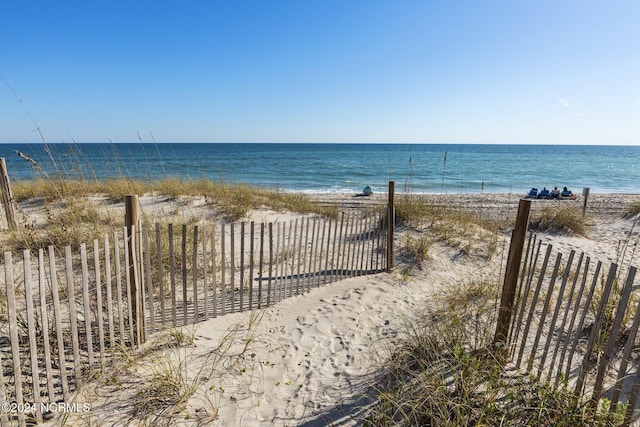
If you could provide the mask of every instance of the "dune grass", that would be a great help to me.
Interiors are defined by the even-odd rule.
[[[627,208],[627,214],[625,215],[635,215],[640,214],[640,200],[639,202],[635,202],[630,204],[629,205]]]
[[[534,377],[506,371],[498,357],[491,352],[490,340],[495,313],[495,303],[499,287],[492,282],[479,278],[451,286],[435,298],[433,306],[406,325],[402,340],[392,343],[393,349],[377,386],[376,401],[363,425],[370,426],[431,426],[435,425],[452,426],[482,425],[519,426],[523,425],[568,426],[613,426],[622,424],[625,407],[618,407],[616,411],[609,411],[608,405],[597,406],[577,398],[566,385],[554,388]]]
[[[571,233],[585,236],[587,228],[586,222],[579,209],[571,207],[552,208],[548,207],[543,209],[536,215],[532,217],[529,223],[529,229],[535,231],[558,232]]]
[[[285,211],[333,216],[337,214],[337,207],[320,205],[302,194],[287,193],[276,189],[266,189],[240,184],[229,184],[204,180],[184,180],[169,178],[156,181],[137,181],[125,179],[104,180],[60,179],[40,179],[33,181],[18,181],[13,184],[13,194],[19,205],[33,203],[37,204],[45,214],[46,220],[39,223],[28,217],[24,210],[19,208],[20,227],[16,230],[6,233],[0,244],[0,249],[7,251],[33,250],[51,245],[59,247],[89,243],[94,239],[101,239],[104,234],[120,231],[124,225],[124,218],[105,208],[104,204],[115,206],[123,203],[124,196],[128,194],[165,196],[172,199],[203,197],[209,207],[227,221],[240,221],[253,210],[265,208],[281,212]],[[142,213],[147,222],[163,222],[163,218],[153,218]]]
[[[419,231],[422,236],[414,238],[408,238],[405,247],[409,253],[410,257],[419,261],[426,259],[428,249],[431,244],[427,240],[444,242],[466,254],[478,255],[488,261],[497,252],[499,232],[504,228],[504,222],[497,220],[481,217],[457,207],[437,205],[433,204],[425,197],[404,196],[397,199],[396,208],[396,214],[401,223]]]

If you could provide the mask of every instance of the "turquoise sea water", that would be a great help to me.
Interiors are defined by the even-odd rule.
[[[386,191],[388,180],[395,180],[397,191],[411,191],[415,193],[508,193],[523,194],[531,187],[568,187],[576,192],[587,186],[594,193],[640,193],[640,146],[594,146],[415,144],[280,144],[266,143],[244,144],[235,143],[223,144],[186,143],[156,144],[150,143],[90,144],[0,144],[0,157],[5,157],[11,181],[64,174],[89,179],[121,178],[154,179],[173,177],[188,179],[206,179],[235,183],[243,183],[288,191],[356,193],[368,184],[376,191]],[[16,154],[16,149],[36,161],[41,170]]]

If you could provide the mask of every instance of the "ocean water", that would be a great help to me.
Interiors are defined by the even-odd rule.
[[[524,194],[532,187],[568,187],[577,193],[587,186],[595,193],[640,193],[640,146],[484,145],[462,144],[371,144],[256,143],[252,144],[228,143],[104,143],[70,144],[0,144],[0,156],[5,158],[10,179],[14,181],[62,175],[92,179],[120,178],[143,179],[160,179],[168,177],[187,179],[206,179],[231,183],[242,183],[285,191],[357,193],[369,184],[375,192],[385,192],[390,180],[395,181],[397,192],[430,193],[506,193]],[[34,161],[37,166],[16,153],[23,153]]]

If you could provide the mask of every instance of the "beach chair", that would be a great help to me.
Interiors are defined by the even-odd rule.
[[[531,188],[531,189],[527,195],[524,197],[529,198],[536,198],[538,195],[538,189],[534,187],[535,188]]]
[[[541,199],[545,199],[549,198],[550,194],[550,192],[548,189],[544,188],[543,191],[542,189],[538,195],[538,198]]]

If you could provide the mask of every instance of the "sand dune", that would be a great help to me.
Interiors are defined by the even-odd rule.
[[[252,313],[235,313],[185,328],[194,338],[192,345],[142,357],[134,364],[126,365],[124,384],[118,387],[100,380],[83,387],[76,397],[77,401],[92,403],[91,421],[93,425],[210,425],[229,426],[296,425],[312,426],[337,425],[359,425],[370,396],[368,389],[405,324],[415,313],[428,307],[434,293],[476,275],[490,275],[499,281],[508,240],[505,234],[498,246],[498,253],[488,265],[483,258],[461,257],[456,249],[441,243],[433,244],[428,262],[406,275],[400,263],[393,272],[352,278],[287,299],[267,309]],[[600,260],[614,262],[619,255],[619,242],[629,239],[638,242],[638,218],[622,218],[629,203],[640,200],[640,196],[592,195],[586,215],[590,224],[587,236],[541,234],[561,251],[577,250],[585,252]],[[163,360],[172,361],[186,373],[186,381],[196,386],[196,392],[172,418],[162,415],[141,419],[132,413],[133,402],[144,397],[135,393],[144,389],[157,373],[157,366]],[[494,217],[515,217],[519,197],[512,195],[488,195],[433,195],[432,202],[457,206]],[[328,203],[337,203],[346,208],[357,208],[362,200],[355,202],[347,196],[325,196],[323,200]],[[535,200],[533,212],[554,203],[582,203]],[[85,413],[83,418],[69,419],[70,426],[89,420]],[[255,217],[283,214],[256,212]],[[379,194],[374,201],[385,204],[385,198]],[[633,262],[638,265],[638,254],[633,253]],[[403,232],[395,236],[401,244]]]

